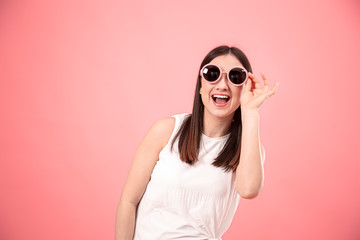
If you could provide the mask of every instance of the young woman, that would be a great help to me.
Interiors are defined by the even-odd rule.
[[[202,240],[207,239],[220,239],[229,227],[241,197],[251,199],[258,195],[263,185],[265,152],[259,138],[259,108],[265,100],[276,92],[280,82],[270,89],[270,83],[263,73],[264,88],[260,86],[260,81],[252,72],[251,65],[243,52],[236,47],[219,46],[208,53],[201,64],[196,87],[193,109],[191,114],[178,114],[171,117],[159,120],[151,127],[137,148],[117,209],[116,226],[116,240],[131,239],[161,240],[176,239]]]

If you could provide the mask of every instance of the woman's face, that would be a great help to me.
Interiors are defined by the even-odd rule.
[[[214,83],[209,82],[202,78],[201,79],[201,85],[200,92],[203,104],[204,104],[204,118],[210,116],[214,116],[218,118],[232,118],[235,111],[240,105],[240,98],[241,94],[244,84],[240,86],[236,86],[231,83],[227,78],[227,73],[232,67],[237,66],[243,66],[237,58],[230,54],[219,56],[213,59],[210,63],[218,66],[223,72],[220,80]],[[227,99],[216,98],[216,95],[224,95],[228,97]]]

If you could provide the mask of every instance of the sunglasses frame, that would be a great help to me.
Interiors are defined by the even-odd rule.
[[[228,72],[222,71],[222,69],[218,66],[215,64],[209,64],[211,63],[204,65],[201,69],[200,74],[202,78],[206,81],[210,83],[215,83],[219,81],[220,80],[223,73],[226,73],[227,77],[227,78],[231,83],[232,84],[236,86],[240,86],[244,84],[248,78],[249,76],[248,71],[243,67],[239,66],[235,66],[231,68]],[[246,77],[244,81],[240,84],[236,84],[231,81],[229,75],[229,74],[234,68],[238,68],[243,69],[246,73]],[[208,66],[213,66],[217,67],[220,71],[220,73],[219,78],[214,81],[210,81],[206,79],[203,75],[203,70]]]

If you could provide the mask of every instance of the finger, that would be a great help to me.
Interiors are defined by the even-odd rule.
[[[259,89],[255,89],[253,92],[255,96],[262,95],[267,95],[265,94],[264,94],[263,90]]]
[[[249,77],[246,82],[244,91],[248,92],[249,91],[251,90],[252,82],[252,81]]]
[[[269,93],[270,93],[270,96],[274,95],[276,92],[279,86],[280,82],[276,82],[275,86],[273,88]]]
[[[265,92],[268,92],[269,91],[269,87],[270,86],[266,85],[264,87]]]
[[[255,77],[257,76],[254,76],[254,84],[255,82],[254,86],[254,90],[256,87],[256,89],[260,89],[261,87],[260,81]]]
[[[260,83],[260,82],[257,78],[253,73],[249,72],[249,78],[250,76],[252,80],[253,79],[254,82]]]
[[[262,77],[264,81],[264,85],[269,87],[267,88],[270,88],[270,83],[265,74],[263,73],[261,73]]]
[[[255,84],[254,88],[261,88],[260,82],[254,74],[250,73],[249,72],[249,77],[253,80]]]

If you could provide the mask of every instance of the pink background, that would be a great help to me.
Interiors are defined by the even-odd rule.
[[[242,199],[232,225],[222,239],[301,240],[305,239],[348,240],[360,239],[360,184],[359,177],[360,163],[358,155],[360,138],[359,115],[360,3],[354,0],[336,1],[170,1],[93,1],[14,1],[0,1],[0,102],[1,106],[0,181],[1,186],[0,209],[0,240],[53,239],[114,239],[116,205],[137,145],[151,125],[160,118],[191,111],[196,77],[200,63],[208,51],[220,44],[236,45],[246,53],[257,76],[264,71],[272,84],[280,80],[279,91],[261,106],[261,140],[266,148],[265,185],[259,196],[252,200]]]

